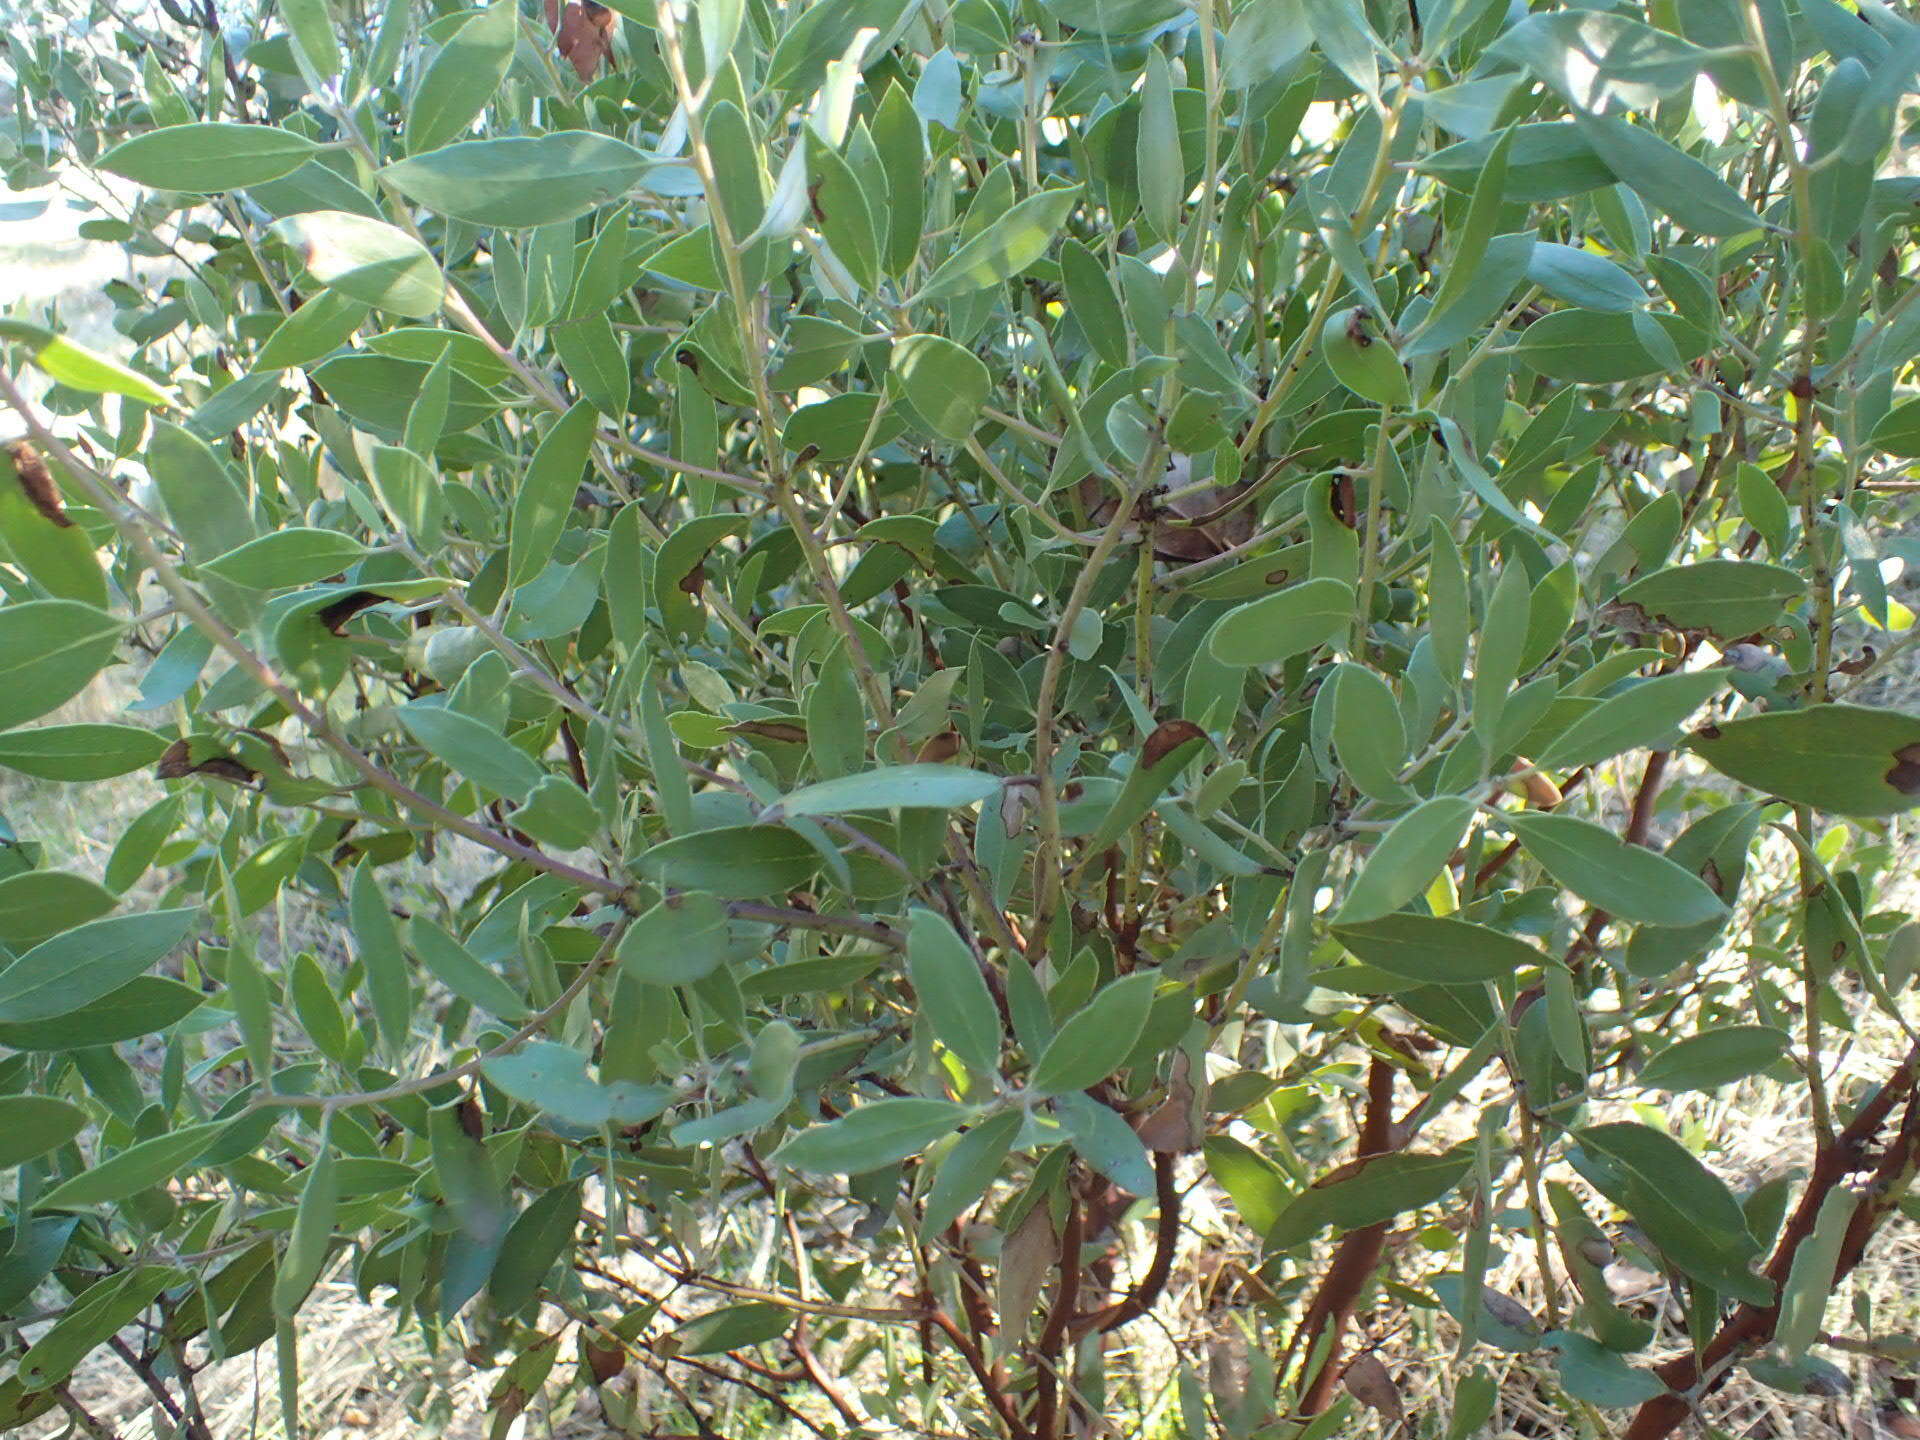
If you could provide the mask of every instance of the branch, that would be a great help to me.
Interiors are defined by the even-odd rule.
[[[1865,1152],[1902,1098],[1911,1096],[1920,1059],[1920,1046],[1916,1046],[1831,1145],[1822,1148],[1797,1208],[1787,1222],[1764,1273],[1779,1295],[1801,1243],[1810,1235],[1827,1196],[1850,1174],[1866,1167]],[[1685,1353],[1655,1368],[1655,1374],[1673,1392],[1643,1403],[1624,1433],[1623,1440],[1660,1440],[1686,1421],[1700,1397],[1692,1393],[1704,1375],[1709,1377],[1701,1395],[1721,1385],[1729,1373],[1728,1360],[1749,1347],[1765,1344],[1772,1336],[1780,1314],[1777,1302],[1764,1306],[1742,1303],[1698,1356]],[[1867,1190],[1847,1234],[1835,1280],[1856,1266],[1890,1199]],[[1912,1163],[1920,1119],[1910,1098],[1898,1140],[1878,1161],[1876,1180],[1884,1172],[1888,1181]]]
[[[1300,1414],[1316,1415],[1326,1408],[1341,1377],[1340,1338],[1365,1286],[1378,1265],[1390,1223],[1384,1221],[1349,1233],[1342,1241],[1289,1348],[1298,1349],[1310,1358],[1322,1332],[1331,1331],[1331,1342],[1321,1366],[1304,1391],[1298,1407]],[[1396,1071],[1385,1061],[1376,1057],[1371,1061],[1368,1082],[1368,1104],[1357,1147],[1356,1159],[1392,1150],[1392,1113]]]
[[[979,1347],[970,1340],[943,1309],[935,1308],[927,1319],[947,1337],[962,1354],[982,1392],[1014,1440],[1036,1440],[1034,1434],[1022,1421],[1011,1400],[986,1364]]]
[[[1060,1241],[1058,1260],[1059,1279],[1054,1303],[1050,1310],[1036,1348],[1036,1397],[1031,1428],[1039,1440],[1052,1440],[1056,1425],[1059,1387],[1050,1360],[1062,1352],[1078,1297],[1082,1246],[1084,1237],[1084,1217],[1079,1200],[1076,1195],[1071,1201]]]
[[[1122,1300],[1075,1322],[1075,1337],[1094,1331],[1104,1334],[1121,1327],[1147,1313],[1158,1300],[1170,1279],[1175,1251],[1182,1224],[1181,1195],[1176,1182],[1174,1153],[1162,1151],[1154,1155],[1158,1215],[1155,1252],[1146,1271]]]

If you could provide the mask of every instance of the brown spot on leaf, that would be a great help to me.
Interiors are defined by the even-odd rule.
[[[1699,738],[1711,741],[1720,738],[1721,732],[1717,726],[1708,724],[1700,727],[1694,734]]]
[[[185,778],[192,775],[199,775],[243,786],[251,786],[258,777],[257,772],[230,755],[216,753],[195,759],[193,742],[184,738],[171,742],[156,764],[154,773],[156,778],[165,780]]]
[[[1894,752],[1896,763],[1885,775],[1886,783],[1906,795],[1920,794],[1920,741],[1906,745]]]
[[[621,1374],[625,1367],[625,1352],[620,1346],[613,1344],[603,1344],[583,1333],[580,1342],[582,1357],[597,1386],[606,1384]]]
[[[27,498],[44,517],[58,527],[69,528],[74,523],[66,513],[61,496],[38,452],[24,439],[7,446],[7,452],[13,463],[20,488]]]
[[[1141,756],[1141,765],[1149,767],[1156,765],[1180,746],[1190,741],[1204,738],[1205,732],[1194,722],[1184,719],[1165,721],[1155,729],[1145,742]]]
[[[962,738],[956,729],[950,728],[928,738],[919,748],[915,757],[917,763],[943,763],[951,760],[961,752]]]
[[[1204,1137],[1195,1117],[1195,1090],[1190,1077],[1190,1063],[1185,1052],[1178,1052],[1175,1057],[1165,1100],[1139,1125],[1137,1133],[1143,1145],[1150,1151],[1165,1153],[1186,1153],[1199,1149]]]
[[[548,23],[555,31],[557,49],[562,58],[570,62],[583,84],[593,79],[603,60],[611,59],[616,14],[594,0],[571,0],[559,14],[558,0],[547,0]]]
[[[346,623],[359,613],[383,602],[384,598],[375,592],[362,590],[344,595],[317,611],[316,617],[333,635],[340,635]]]
[[[486,1127],[483,1115],[477,1103],[469,1096],[461,1101],[455,1112],[462,1130],[471,1140],[480,1141],[486,1137]]]
[[[1331,508],[1336,519],[1348,528],[1357,530],[1359,526],[1357,503],[1354,478],[1350,474],[1342,473],[1334,478],[1331,499]]]
[[[1700,878],[1716,895],[1725,897],[1725,881],[1716,863],[1710,858],[1700,871]]]
[[[795,744],[807,744],[808,735],[805,726],[795,721],[779,720],[747,720],[722,727],[725,732],[743,735],[752,738]]]
[[[1368,1352],[1356,1356],[1347,1366],[1342,1376],[1342,1385],[1355,1399],[1397,1426],[1405,1420],[1405,1412],[1402,1397],[1386,1366],[1375,1354]]]

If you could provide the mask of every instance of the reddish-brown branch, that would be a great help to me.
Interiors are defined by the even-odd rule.
[[[1519,849],[1519,840],[1512,840],[1494,856],[1483,864],[1473,877],[1473,889],[1477,891],[1509,864]],[[1571,774],[1558,788],[1562,801],[1586,781],[1589,771],[1585,766]],[[1537,809],[1550,810],[1558,806],[1536,806]]]
[[[1181,1193],[1176,1182],[1174,1153],[1157,1152],[1154,1159],[1158,1213],[1155,1250],[1147,1269],[1122,1300],[1077,1320],[1072,1328],[1078,1336],[1095,1331],[1106,1333],[1125,1325],[1145,1314],[1157,1302],[1170,1278],[1182,1221]]]
[[[1340,1361],[1341,1337],[1366,1284],[1379,1263],[1389,1227],[1387,1221],[1350,1232],[1339,1245],[1290,1348],[1310,1358],[1323,1333],[1332,1335],[1324,1359],[1303,1393],[1298,1408],[1300,1414],[1319,1414],[1330,1403],[1344,1368]],[[1359,1137],[1356,1159],[1392,1150],[1392,1121],[1395,1081],[1394,1067],[1376,1056],[1369,1068],[1367,1108]]]
[[[975,1338],[983,1340],[996,1332],[997,1327],[993,1310],[987,1299],[989,1292],[986,1276],[963,1236],[959,1224],[956,1220],[947,1230],[948,1243],[961,1269],[960,1295],[962,1307]]]
[[[928,1316],[935,1328],[940,1330],[961,1354],[970,1368],[981,1391],[1014,1440],[1034,1440],[1032,1433],[1024,1424],[1012,1402],[989,1368],[980,1350],[944,1310],[936,1309]]]
[[[1038,1440],[1052,1440],[1056,1429],[1058,1410],[1058,1385],[1053,1362],[1063,1351],[1069,1323],[1077,1304],[1084,1233],[1082,1207],[1077,1196],[1072,1199],[1063,1228],[1058,1256],[1059,1285],[1036,1349],[1035,1402],[1031,1430]]]
[[[1843,1132],[1817,1155],[1813,1171],[1763,1273],[1778,1293],[1789,1275],[1796,1252],[1813,1229],[1824,1201],[1844,1179],[1868,1165],[1867,1149],[1884,1126],[1895,1105],[1913,1092],[1920,1047],[1916,1047],[1875,1095],[1865,1103]],[[1726,1360],[1771,1338],[1779,1317],[1778,1303],[1762,1306],[1748,1303],[1738,1306],[1698,1358],[1686,1353],[1656,1367],[1655,1374],[1672,1392],[1642,1404],[1624,1434],[1624,1440],[1660,1440],[1686,1421],[1696,1398],[1689,1394],[1705,1375],[1713,1376],[1706,1389],[1715,1388],[1727,1375]],[[1885,1210],[1884,1197],[1874,1194],[1884,1180],[1888,1186],[1911,1167],[1920,1137],[1920,1118],[1910,1098],[1898,1136],[1875,1164],[1875,1185],[1867,1191],[1849,1229],[1836,1272],[1836,1280],[1857,1265]]]
[[[868,1423],[859,1410],[853,1406],[832,1376],[828,1375],[812,1349],[807,1331],[807,1322],[804,1316],[796,1322],[790,1341],[791,1350],[807,1378],[826,1398],[848,1426],[858,1432]]]

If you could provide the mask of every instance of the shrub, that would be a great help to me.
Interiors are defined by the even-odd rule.
[[[120,346],[78,340],[55,314],[7,319],[1,392],[20,423],[0,487],[0,765],[77,791],[109,851],[27,834],[0,854],[0,1158],[12,1169],[0,1426],[79,1406],[65,1381],[110,1340],[196,1434],[191,1367],[276,1341],[290,1433],[303,1305],[328,1273],[490,1370],[497,1435],[541,1394],[599,1388],[611,1424],[712,1431],[705,1406],[732,1384],[780,1431],[1004,1434],[1326,1435],[1366,1405],[1389,1427],[1405,1403],[1374,1347],[1411,1324],[1444,1405],[1408,1423],[1459,1437],[1491,1415],[1498,1352],[1569,1424],[1662,1436],[1732,1374],[1818,1393],[1825,1304],[1908,1197],[1920,1132],[1904,988],[1917,935],[1887,898],[1896,816],[1920,800],[1920,718],[1867,703],[1917,633],[1896,588],[1919,435],[1910,178],[1885,172],[1920,33],[1885,7],[1763,0],[1535,10],[1482,0],[997,0],[425,7],[284,0],[258,33],[163,3],[138,23],[88,5],[15,17],[8,179],[91,197],[83,234],[160,273],[108,286]],[[1226,1206],[1244,1253],[1214,1275],[1242,1363],[1154,1368],[1115,1343],[1210,1271],[1186,1235],[1193,1186]],[[1729,1175],[1724,1110],[1662,1110],[1753,1076],[1804,1092],[1812,1137],[1793,1177]],[[1652,1321],[1617,1304],[1604,1272],[1618,1249],[1667,1279],[1678,1305]],[[1533,1268],[1529,1309],[1488,1279],[1508,1249]]]

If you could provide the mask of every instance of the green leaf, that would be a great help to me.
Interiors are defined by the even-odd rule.
[[[1413,798],[1396,776],[1407,758],[1407,740],[1397,701],[1389,685],[1373,671],[1352,662],[1342,662],[1327,683],[1337,686],[1334,696],[1334,739],[1341,765],[1356,788],[1369,797],[1392,805]]]
[[[1243,666],[1276,664],[1311,650],[1344,632],[1352,623],[1355,600],[1352,586],[1340,580],[1322,577],[1295,584],[1231,610],[1214,623],[1207,636],[1207,648],[1215,659],[1226,665]]]
[[[15,1313],[57,1264],[79,1222],[79,1217],[42,1217],[0,1232],[0,1274],[0,1310]],[[13,1422],[4,1398],[0,1398],[0,1426]]]
[[[170,126],[137,135],[108,150],[97,162],[99,167],[151,188],[188,193],[214,193],[260,185],[287,176],[309,160],[320,148],[307,137],[272,126],[223,122],[206,122]]]
[[[1613,603],[1637,608],[1648,618],[1680,630],[1702,630],[1728,641],[1758,634],[1777,623],[1786,604],[1806,593],[1808,582],[1794,571],[1755,562],[1714,559],[1654,571],[1622,589]]]
[[[992,380],[985,364],[970,350],[938,335],[910,335],[895,343],[888,373],[888,387],[933,436],[957,444],[966,440],[977,426],[981,410],[992,391]]]
[[[1920,457],[1920,398],[1905,400],[1892,407],[1875,425],[1868,442],[1871,447],[1905,458]]]
[[[277,0],[276,8],[288,29],[294,54],[301,63],[299,68],[310,86],[330,80],[339,74],[343,65],[343,55],[335,33],[335,23],[328,0]]]
[[[87,1125],[87,1115],[79,1107],[51,1097],[34,1095],[0,1095],[0,1168],[17,1166],[66,1144]]]
[[[1286,1250],[1308,1241],[1331,1226],[1345,1232],[1376,1224],[1439,1200],[1453,1190],[1473,1166],[1473,1146],[1467,1145],[1442,1153],[1395,1152],[1369,1157],[1340,1167],[1289,1202],[1265,1237],[1269,1250]]]
[[[1156,972],[1142,972],[1113,981],[1062,1023],[1035,1064],[1027,1086],[1033,1093],[1045,1095],[1085,1090],[1103,1080],[1128,1059],[1147,1022],[1160,978]]]
[[[515,499],[510,534],[508,585],[516,588],[533,579],[546,567],[562,534],[589,459],[599,419],[594,406],[584,401],[575,404],[544,434],[526,470]]]
[[[930,1170],[934,1179],[922,1212],[920,1233],[926,1238],[942,1233],[958,1219],[963,1210],[981,1198],[992,1183],[1023,1124],[1024,1116],[1015,1109],[992,1115],[967,1129]]]
[[[737,826],[697,831],[653,845],[638,858],[635,868],[654,884],[681,889],[706,890],[724,898],[760,899],[793,890],[813,878],[821,859],[808,840],[790,830],[773,826]]]
[[[693,984],[706,976],[724,962],[731,950],[729,919],[725,905],[713,895],[695,890],[667,897],[634,920],[619,943],[617,955],[626,972],[648,983],[667,985]]]
[[[798,1170],[859,1175],[889,1165],[921,1152],[935,1140],[964,1123],[970,1114],[966,1107],[948,1101],[914,1097],[874,1100],[831,1122],[806,1128],[786,1142],[771,1159]]]
[[[1557,311],[1531,324],[1521,334],[1517,347],[1518,357],[1536,371],[1552,378],[1588,384],[1606,384],[1661,373],[1667,369],[1667,361],[1647,348],[1634,324],[1636,316],[1643,316],[1667,334],[1682,361],[1690,364],[1706,352],[1710,343],[1707,334],[1678,315],[1612,312],[1575,309]]]
[[[1708,1029],[1683,1038],[1657,1053],[1641,1070],[1635,1080],[1644,1089],[1683,1091],[1716,1089],[1762,1071],[1784,1057],[1791,1039],[1783,1029],[1760,1025],[1736,1025]]]
[[[1245,1143],[1227,1134],[1209,1135],[1203,1143],[1203,1154],[1208,1174],[1227,1194],[1244,1223],[1256,1234],[1268,1235],[1287,1205],[1293,1189],[1279,1168]]]
[[[1657,134],[1614,117],[1576,115],[1576,121],[1601,161],[1649,204],[1663,211],[1680,226],[1706,236],[1726,236],[1764,228],[1764,223],[1733,187],[1705,164],[1668,143]]]
[[[157,764],[169,742],[164,735],[135,726],[104,723],[78,723],[0,732],[0,765],[40,779],[70,782],[109,779]]]
[[[663,1113],[675,1094],[668,1086],[638,1085],[626,1081],[604,1084],[587,1076],[587,1056],[572,1047],[549,1041],[531,1041],[509,1055],[488,1059],[482,1069],[487,1079],[517,1100],[540,1109],[566,1124],[583,1128],[598,1128],[610,1124],[629,1126],[643,1123]]]
[[[1511,125],[1494,139],[1475,183],[1466,219],[1456,238],[1452,262],[1441,279],[1429,315],[1437,319],[1459,303],[1472,289],[1508,201],[1506,186],[1512,153],[1521,129]]]
[[[89,1352],[105,1343],[136,1319],[163,1290],[182,1281],[182,1271],[171,1265],[148,1265],[127,1268],[89,1287],[19,1358],[15,1381],[33,1391],[64,1383]],[[52,1197],[42,1196],[39,1203],[46,1204]]]
[[[364,861],[356,868],[349,892],[349,913],[355,942],[365,971],[368,996],[383,1047],[390,1053],[398,1053],[408,1036],[413,1008],[413,999],[406,958],[401,948],[398,931],[370,861]]]
[[[366,302],[336,291],[323,290],[285,318],[254,354],[254,373],[313,364],[346,343],[369,315],[371,308]]]
[[[986,1076],[998,1073],[1003,1035],[1002,1020],[976,958],[945,919],[931,910],[916,907],[911,913],[906,956],[920,1015],[925,1016],[935,1035],[972,1068]]]
[[[1556,91],[1573,109],[1599,115],[1615,109],[1647,109],[1665,97],[1690,90],[1707,57],[1697,47],[1627,16],[1591,10],[1570,10],[1531,15],[1501,34],[1483,55],[1523,65]]]
[[[38,1199],[39,1208],[50,1210],[82,1208],[113,1202],[167,1181],[177,1179],[193,1168],[193,1164],[230,1127],[231,1121],[218,1120],[187,1126],[135,1144],[104,1159],[53,1188]]]
[[[168,955],[194,929],[201,911],[190,907],[113,917],[82,924],[38,945],[0,972],[0,1022],[36,1021],[67,1014],[114,992]]]
[[[459,940],[427,918],[415,915],[407,926],[407,938],[424,965],[450,991],[498,1018],[514,1024],[526,1018],[529,1009],[525,999],[517,989],[474,957]]]
[[[1147,738],[1121,786],[1088,842],[1090,850],[1102,850],[1136,826],[1207,743],[1206,733],[1190,720],[1171,720],[1156,726]]]
[[[1567,815],[1515,812],[1502,816],[1529,854],[1561,885],[1620,920],[1663,926],[1688,926],[1723,917],[1726,906],[1699,878],[1652,849],[1626,843],[1602,827]]]
[[[769,89],[805,93],[819,88],[829,64],[846,54],[861,29],[890,30],[893,19],[901,13],[898,7],[881,0],[819,0],[793,20],[774,48],[767,67],[766,85]],[[863,52],[871,48],[871,41],[861,47]]]
[[[488,1284],[495,1309],[502,1315],[517,1315],[537,1300],[542,1283],[573,1239],[581,1211],[581,1187],[577,1184],[564,1184],[550,1189],[533,1201],[509,1229]]]
[[[912,302],[917,304],[957,298],[993,286],[1021,273],[1042,257],[1079,200],[1080,186],[1042,192],[1019,202],[962,245],[937,268]]]
[[[295,526],[264,535],[201,565],[198,569],[245,588],[263,590],[293,588],[333,578],[368,554],[367,546],[338,531]]]
[[[1711,669],[1689,673],[1661,676],[1639,681],[1580,717],[1545,748],[1537,762],[1544,767],[1572,767],[1590,765],[1632,749],[1657,746],[1668,739],[1683,722],[1725,685],[1725,674]]]
[[[379,174],[409,199],[444,216],[482,226],[510,229],[529,228],[571,219],[618,199],[640,180],[652,163],[642,151],[609,136],[575,129],[533,137],[516,136],[463,141],[386,166]]]
[[[1845,704],[1830,704],[1790,710],[1776,710],[1707,726],[1694,733],[1689,747],[1715,769],[1742,784],[1789,801],[1845,815],[1880,816],[1895,814],[1920,804],[1920,718],[1893,711]]]
[[[509,0],[499,0],[469,17],[449,38],[423,74],[406,109],[405,146],[410,156],[433,150],[458,137],[492,100],[512,61],[518,29],[518,6]]]
[[[1644,307],[1648,302],[1646,293],[1626,270],[1589,250],[1539,240],[1532,245],[1525,277],[1559,300],[1594,311],[1628,312]]]
[[[1617,178],[1584,133],[1570,121],[1528,123],[1516,127],[1508,158],[1504,196],[1509,203],[1543,203],[1615,183]],[[1491,135],[1452,146],[1425,157],[1415,168],[1453,188],[1475,190],[1500,137]]]
[[[679,1354],[695,1356],[733,1351],[771,1342],[783,1336],[796,1320],[796,1313],[781,1306],[763,1303],[750,1303],[720,1308],[685,1323],[669,1336]]]
[[[396,227],[363,215],[338,210],[308,212],[282,219],[270,227],[271,232],[296,253],[309,274],[333,291],[384,312],[411,318],[431,317],[440,309],[446,282],[434,257],[419,240]]]
[[[1088,248],[1078,240],[1068,239],[1061,245],[1060,262],[1068,308],[1096,353],[1109,365],[1122,368],[1129,363],[1128,331],[1125,317],[1106,271]]]
[[[140,976],[108,994],[63,1015],[20,1022],[0,1022],[0,1046],[19,1051],[55,1051],[114,1044],[164,1030],[193,1012],[207,998],[194,987],[160,976]]]
[[[165,503],[168,518],[183,540],[190,559],[211,559],[254,539],[255,531],[245,496],[228,468],[201,438],[185,428],[161,423],[153,428],[145,454],[148,472]]]
[[[1399,818],[1374,848],[1333,919],[1337,925],[1357,925],[1386,916],[1425,891],[1456,848],[1474,816],[1474,802],[1458,796],[1445,796],[1427,800]]]
[[[0,607],[0,729],[10,728],[53,711],[78,694],[113,658],[125,626],[107,613],[72,600],[35,600]]]
[[[1591,1405],[1613,1408],[1637,1406],[1669,1393],[1660,1378],[1649,1371],[1632,1366],[1619,1355],[1584,1335],[1563,1331],[1553,1331],[1541,1337],[1540,1345],[1559,1352],[1558,1368],[1560,1380],[1570,1395]]]
[[[339,1198],[338,1160],[330,1136],[331,1120],[323,1121],[312,1162],[307,1169],[288,1242],[277,1269],[272,1296],[272,1308],[275,1316],[285,1320],[298,1312],[326,1262],[332,1244]]]
[[[415,704],[402,707],[397,713],[402,724],[419,744],[476,784],[493,793],[517,801],[524,800],[545,775],[538,763],[481,720],[442,705]]]
[[[1513,935],[1455,918],[1401,913],[1358,924],[1335,924],[1331,934],[1357,958],[1384,971],[1423,984],[1467,985],[1508,979],[1519,971],[1540,967],[1546,959],[1538,950]]]
[[[1171,72],[1164,53],[1157,46],[1149,47],[1138,103],[1139,113],[1136,136],[1136,179],[1140,197],[1141,215],[1150,233],[1165,243],[1177,238],[1180,215],[1187,191],[1178,120],[1175,113]]]
[[[92,880],[70,872],[45,870],[12,875],[0,882],[0,940],[17,949],[30,946],[81,923],[98,918],[112,910],[117,902],[113,893]]]
[[[12,562],[53,598],[71,600],[103,608],[109,601],[107,582],[91,536],[66,513],[62,495],[49,469],[24,441],[0,448],[0,553],[10,553]]]
[[[1728,1296],[1761,1306],[1773,1302],[1773,1284],[1752,1273],[1747,1265],[1760,1249],[1736,1200],[1722,1183],[1687,1149],[1662,1132],[1637,1123],[1616,1123],[1582,1128],[1573,1132],[1586,1161],[1581,1172],[1615,1203],[1624,1207],[1656,1246],[1677,1267]]]
[[[1861,1196],[1848,1186],[1837,1186],[1823,1198],[1812,1230],[1794,1250],[1786,1284],[1782,1288],[1778,1320],[1773,1337],[1781,1352],[1791,1361],[1799,1360],[1819,1337],[1826,1309],[1835,1289],[1845,1241],[1864,1202]]]
[[[1305,15],[1304,0],[1254,0],[1235,9],[1223,53],[1223,81],[1229,88],[1245,90],[1261,83],[1289,68],[1312,45],[1313,33]]]
[[[1053,1102],[1074,1149],[1087,1166],[1133,1196],[1149,1196],[1156,1192],[1154,1171],[1143,1142],[1125,1118],[1111,1107],[1081,1093],[1060,1094]]]
[[[838,815],[857,811],[891,809],[954,809],[986,801],[1001,790],[1000,778],[960,766],[933,764],[911,764],[886,767],[815,783],[786,795],[763,813],[763,820]]]

